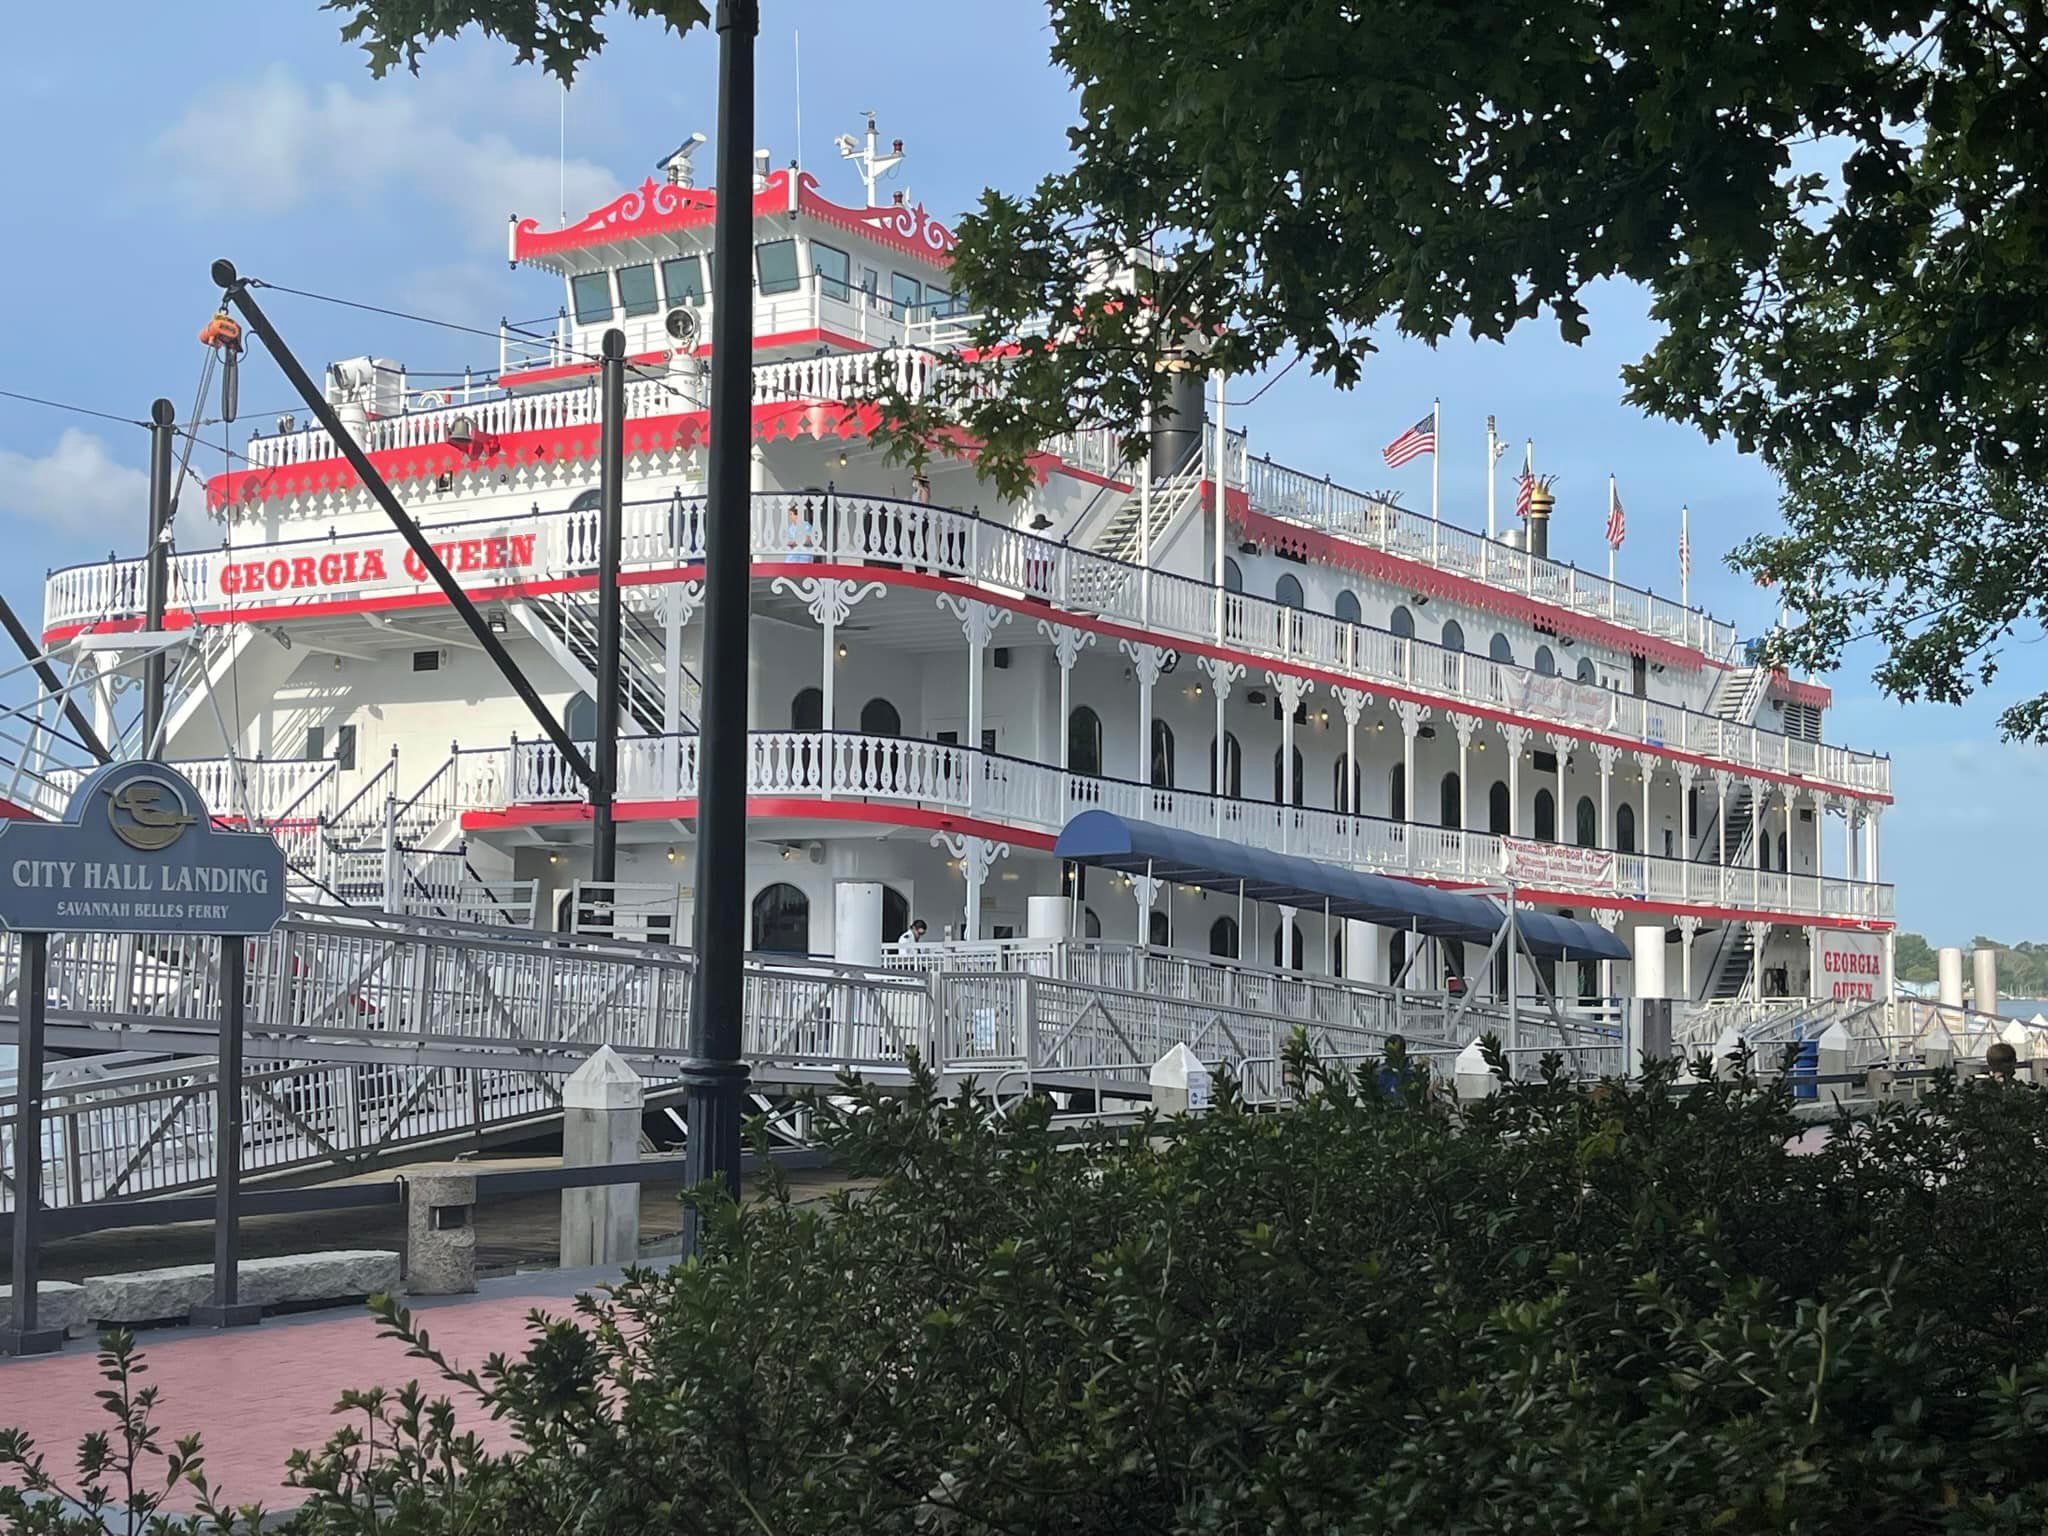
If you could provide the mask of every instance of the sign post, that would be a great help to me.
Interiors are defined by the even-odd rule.
[[[238,1306],[235,1228],[238,1210],[245,943],[273,930],[282,916],[285,890],[284,854],[272,836],[213,826],[196,789],[179,774],[155,762],[120,762],[99,768],[76,789],[62,821],[0,823],[0,929],[22,934],[23,964],[17,993],[20,1019],[15,1136],[16,1195],[10,1324],[0,1331],[0,1354],[42,1353],[60,1347],[62,1334],[35,1326],[41,1195],[43,1058],[49,934],[81,932],[219,937],[223,1008],[216,1122],[217,1222],[213,1303],[194,1312],[194,1320],[220,1326],[257,1321],[257,1309]]]

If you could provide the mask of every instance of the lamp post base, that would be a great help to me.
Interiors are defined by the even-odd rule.
[[[36,1328],[24,1330],[11,1327],[0,1327],[0,1357],[21,1357],[53,1353],[61,1349],[65,1339],[65,1331],[60,1328]]]
[[[262,1321],[262,1308],[260,1303],[222,1303],[208,1302],[196,1305],[191,1309],[189,1321],[192,1326],[204,1328],[234,1328],[255,1326]]]

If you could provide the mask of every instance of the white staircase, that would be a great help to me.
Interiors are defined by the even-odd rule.
[[[1715,682],[1708,701],[1708,713],[1729,723],[1746,726],[1754,723],[1767,691],[1771,674],[1768,668],[1750,665],[1726,668]]]
[[[561,593],[510,605],[513,616],[583,690],[595,697],[598,649],[598,606],[593,593]],[[620,706],[626,734],[666,735],[665,704],[669,664],[662,634],[629,602],[621,600]],[[681,730],[694,733],[701,708],[701,685],[693,672],[679,661],[672,683],[677,692],[678,719]]]

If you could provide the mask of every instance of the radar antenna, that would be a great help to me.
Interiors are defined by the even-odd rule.
[[[879,182],[904,159],[904,145],[901,139],[892,140],[886,152],[880,148],[875,113],[869,109],[865,114],[866,125],[864,142],[847,133],[837,136],[835,144],[842,158],[853,161],[864,185],[865,207],[880,207],[876,189]]]

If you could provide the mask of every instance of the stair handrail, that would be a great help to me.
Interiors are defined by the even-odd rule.
[[[344,824],[360,802],[364,801],[387,775],[395,777],[398,759],[398,750],[394,745],[384,765],[363,784],[353,796],[323,821],[323,831],[327,833],[331,842],[333,832]]]

